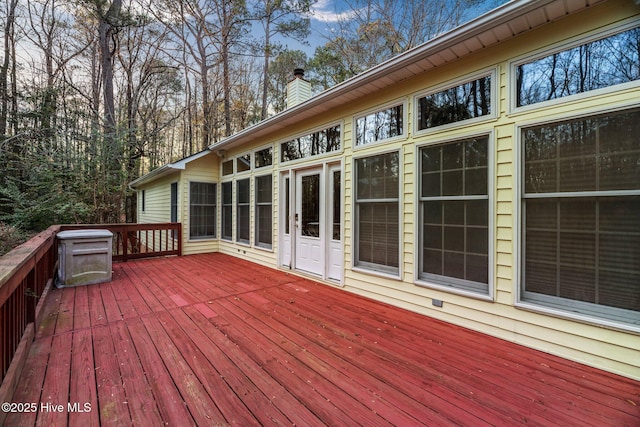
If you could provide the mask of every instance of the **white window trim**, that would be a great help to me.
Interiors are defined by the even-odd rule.
[[[219,211],[220,209],[220,231],[218,239],[223,242],[234,243],[235,229],[234,231],[235,219],[234,215],[235,211],[234,196],[235,191],[234,184],[235,181],[228,179],[227,180],[220,182],[219,188],[220,188],[219,194],[220,206]],[[231,237],[229,238],[223,237],[223,231],[224,227],[223,216],[224,203],[223,194],[223,186],[228,183],[232,184],[231,185]]]
[[[447,81],[420,92],[413,95],[412,100],[413,106],[412,110],[413,118],[413,128],[414,136],[418,137],[448,130],[455,128],[493,121],[499,117],[498,92],[498,84],[497,80],[499,75],[497,67],[491,67],[469,74],[460,77],[456,79]],[[487,76],[491,78],[490,91],[491,112],[487,115],[473,118],[419,130],[418,126],[419,102],[420,98],[462,85]]]
[[[243,176],[249,174],[253,171],[254,165],[254,156],[252,151],[246,151],[248,152],[243,152],[236,155],[235,155],[233,159],[234,163],[234,171],[236,176]],[[239,171],[237,165],[238,160],[243,157],[247,155],[248,155],[250,164],[249,169],[243,171]]]
[[[188,189],[189,189],[187,198],[188,220],[187,227],[188,235],[187,242],[193,242],[195,243],[200,242],[213,241],[218,240],[218,219],[217,217],[218,213],[219,187],[219,183],[209,180],[200,180],[191,179],[187,180]],[[215,207],[215,211],[216,217],[214,235],[213,237],[208,237],[192,238],[190,233],[191,217],[191,207],[190,203],[191,195],[191,183],[196,183],[211,184],[215,185],[216,196]]]
[[[277,143],[277,150],[274,150],[274,156],[277,156],[277,162],[282,165],[285,165],[289,168],[294,168],[296,165],[307,162],[316,162],[320,163],[329,157],[341,156],[345,150],[344,129],[345,127],[343,119],[338,121],[330,122],[324,125],[312,128],[306,131],[293,134],[292,136],[280,139]],[[282,151],[282,144],[297,138],[307,136],[316,132],[322,131],[335,126],[340,126],[340,148],[341,149],[305,158],[285,161],[282,161],[281,157]]]
[[[402,238],[404,224],[402,220],[403,214],[402,206],[404,201],[404,194],[402,190],[404,186],[404,167],[403,160],[404,148],[395,148],[387,150],[371,153],[362,154],[352,158],[352,180],[354,183],[351,189],[351,194],[352,206],[350,220],[353,228],[351,238],[352,245],[351,256],[351,270],[362,273],[397,280],[401,280],[403,271],[403,249],[404,241]],[[356,171],[356,161],[360,159],[370,158],[376,155],[384,155],[397,152],[399,157],[398,198],[398,255],[398,272],[390,271],[382,267],[375,265],[369,268],[366,263],[358,263],[358,247],[357,242],[358,230],[355,229],[358,227],[356,192],[357,194]],[[371,199],[377,201],[384,199]]]
[[[274,225],[276,222],[274,212],[274,183],[275,180],[272,173],[264,171],[268,173],[261,174],[257,174],[253,177],[254,183],[253,182],[254,193],[251,199],[253,201],[252,206],[254,213],[253,217],[254,243],[254,247],[257,249],[261,249],[269,251],[272,251],[274,246]],[[271,192],[271,200],[270,202],[272,219],[271,224],[271,239],[272,243],[269,245],[262,243],[258,241],[258,235],[257,231],[258,221],[257,209],[258,205],[257,192],[257,179],[270,176],[271,176],[272,189]]]
[[[361,150],[381,144],[396,142],[408,139],[408,128],[409,130],[408,121],[408,101],[407,97],[403,97],[394,100],[363,111],[352,117],[352,148],[354,151]],[[361,145],[356,145],[357,120],[366,116],[386,110],[400,105],[402,105],[403,109],[403,134],[389,138],[379,140]]]
[[[244,246],[251,247],[252,237],[252,220],[251,222],[252,214],[252,207],[253,195],[251,177],[247,176],[244,176],[239,179],[233,181],[233,192],[235,193],[234,204],[234,215],[232,215],[233,221],[235,225],[234,230],[234,238],[233,243]],[[249,228],[249,237],[248,241],[240,241],[238,234],[238,228],[239,224],[238,217],[239,204],[238,199],[238,183],[244,180],[248,181],[249,187],[249,200],[247,204],[249,210],[248,214]]]
[[[619,92],[634,88],[640,87],[640,80],[610,86],[581,93],[519,107],[516,105],[517,99],[516,86],[517,67],[526,63],[540,59],[570,49],[621,33],[634,28],[638,27],[637,17],[633,17],[604,28],[597,29],[585,34],[575,36],[558,43],[543,47],[512,59],[508,64],[508,88],[509,98],[507,114],[512,116],[537,110],[568,103],[584,100],[590,98]]]
[[[638,108],[637,102],[634,106],[623,105],[618,108],[612,107],[595,111],[582,111],[578,114],[573,112],[562,117],[556,117],[552,119],[540,120],[533,120],[515,125],[515,134],[514,159],[515,163],[514,174],[515,183],[514,194],[515,200],[513,201],[514,228],[513,239],[514,263],[513,267],[514,299],[513,303],[516,308],[544,315],[556,317],[562,319],[628,332],[640,333],[640,325],[635,325],[589,314],[582,312],[578,313],[560,309],[553,306],[558,304],[543,304],[537,301],[524,300],[523,280],[522,275],[523,271],[524,251],[521,245],[524,241],[522,229],[523,225],[522,216],[522,205],[524,198],[523,176],[524,164],[522,145],[522,129],[556,123],[577,118],[618,112]],[[613,312],[617,309],[612,306]],[[573,301],[567,298],[568,302]]]
[[[413,243],[418,250],[414,250],[414,284],[418,286],[488,301],[495,301],[496,296],[495,285],[495,266],[496,258],[495,254],[496,226],[495,216],[496,212],[496,172],[494,152],[496,148],[494,131],[486,131],[429,141],[415,146],[414,151],[414,175],[416,179],[414,195],[415,216],[414,235],[418,237]],[[421,209],[419,176],[421,171],[420,156],[421,148],[446,144],[480,137],[488,137],[487,153],[488,175],[487,187],[488,203],[488,289],[486,294],[466,290],[449,285],[444,281],[433,281],[421,277],[422,263],[422,230],[423,214]],[[455,280],[450,280],[453,285]]]

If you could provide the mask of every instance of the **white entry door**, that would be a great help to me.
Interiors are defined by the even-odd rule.
[[[295,235],[295,268],[318,275],[323,275],[325,262],[325,246],[324,242],[326,233],[324,225],[324,215],[320,205],[325,201],[323,196],[324,188],[322,168],[297,172],[295,191],[296,196],[294,217]]]

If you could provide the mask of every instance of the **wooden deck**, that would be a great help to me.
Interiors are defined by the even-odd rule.
[[[337,289],[220,254],[210,254],[114,264],[114,279],[111,283],[51,291],[45,313],[13,400],[29,404],[31,412],[8,415],[5,425],[94,425],[179,426],[248,425],[350,426],[483,425],[640,426],[640,383],[370,300]]]

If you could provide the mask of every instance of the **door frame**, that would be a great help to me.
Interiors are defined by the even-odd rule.
[[[280,197],[278,203],[280,213],[278,217],[279,225],[277,229],[281,230],[278,234],[279,247],[278,262],[279,267],[298,271],[303,274],[309,274],[328,281],[342,285],[344,280],[344,202],[345,198],[344,189],[344,161],[325,162],[290,168],[280,172],[278,181]],[[319,215],[320,227],[322,231],[321,246],[323,265],[321,274],[315,274],[296,268],[296,242],[295,223],[296,203],[298,190],[297,181],[299,175],[313,172],[318,171],[321,177],[320,194],[320,210]],[[340,244],[342,252],[342,273],[339,278],[329,276],[329,249],[332,243],[332,235],[333,225],[328,223],[332,218],[331,207],[328,202],[331,201],[331,196],[332,185],[328,185],[333,173],[338,170],[341,172],[340,184],[341,188],[340,213]],[[287,178],[289,185],[289,210],[287,213],[286,188]],[[285,233],[287,222],[289,226],[289,234]]]

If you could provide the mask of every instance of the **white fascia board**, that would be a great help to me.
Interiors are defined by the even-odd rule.
[[[172,163],[166,164],[129,183],[129,187],[134,190],[142,185],[150,183],[160,178],[171,174],[177,171],[184,170],[189,162],[199,159],[211,153],[212,152],[208,149],[202,151]]]

